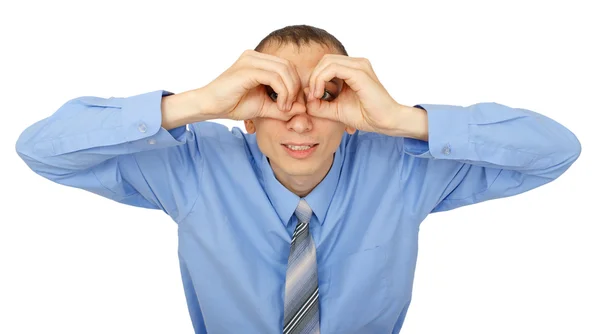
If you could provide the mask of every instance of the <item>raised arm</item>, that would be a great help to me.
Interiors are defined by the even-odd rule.
[[[102,98],[90,96],[78,97],[67,102],[50,116],[31,125],[22,132],[16,143],[16,151],[31,170],[45,178],[60,184],[83,189],[125,204],[154,209],[161,209],[176,218],[177,209],[180,205],[169,191],[158,186],[154,188],[146,181],[154,175],[163,174],[166,180],[173,176],[170,171],[176,170],[180,173],[192,173],[183,165],[195,165],[199,171],[202,165],[202,157],[193,144],[194,134],[186,129],[189,114],[200,114],[195,108],[198,103],[197,91],[175,94],[165,91],[156,91],[124,98]],[[135,155],[143,152],[154,155],[156,159],[151,169],[143,170]],[[182,187],[181,192],[194,197],[197,191],[191,183],[172,182],[173,187]]]
[[[70,100],[50,116],[31,125],[22,132],[16,143],[16,152],[34,172],[59,184],[80,188],[125,204],[163,210],[176,221],[189,212],[202,187],[199,179],[204,165],[210,158],[203,155],[200,149],[205,142],[193,123],[214,119],[231,119],[238,120],[267,117],[285,120],[291,118],[290,107],[299,90],[300,81],[293,66],[286,60],[247,49],[234,64],[216,79],[204,87],[179,94],[174,94],[162,90],[124,98],[104,98],[85,96]],[[270,86],[279,97],[275,103],[268,95],[264,86]]]
[[[399,104],[389,93],[376,76],[370,62],[366,59],[333,54],[324,55],[311,74],[308,91],[309,114],[345,123],[351,131],[357,130],[379,133],[396,138],[402,157],[399,168],[403,168],[403,175],[409,175],[408,179],[419,192],[416,205],[427,211],[442,211],[495,198],[510,196],[538,187],[555,179],[567,170],[580,155],[581,145],[574,134],[556,121],[533,111],[520,108],[513,108],[497,103],[480,103],[465,107],[449,105],[424,104],[412,107]],[[325,87],[333,81],[339,89],[338,79],[344,80],[344,85],[336,99],[324,102],[319,99],[324,93],[329,94]]]
[[[444,211],[479,202],[519,194],[555,180],[571,166],[581,153],[581,146],[576,136],[564,126],[548,117],[527,109],[513,108],[497,103],[479,103],[467,107],[444,105],[423,104],[404,109],[405,121],[399,133],[405,133],[405,138],[399,138],[399,148],[411,159],[419,159],[417,164],[404,163],[404,167],[413,166],[412,172],[422,185],[423,190],[433,202],[429,204],[432,212]]]

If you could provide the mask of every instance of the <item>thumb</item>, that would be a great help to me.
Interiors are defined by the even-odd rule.
[[[337,120],[333,103],[316,98],[309,95],[307,91],[310,88],[305,88],[305,96],[309,96],[307,100],[306,109],[308,114],[315,117],[324,118],[332,120]]]
[[[286,111],[281,111],[276,103],[271,102],[267,101],[263,107],[263,109],[262,109],[259,117],[270,118],[279,120],[284,121],[286,122],[290,120],[293,115],[290,113]]]

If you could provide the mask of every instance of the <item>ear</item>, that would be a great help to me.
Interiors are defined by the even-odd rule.
[[[244,120],[244,124],[247,132],[248,134],[252,134],[255,133],[256,130],[254,122],[251,120]]]
[[[351,127],[347,126],[345,129],[348,134],[352,135],[356,132],[356,128]]]

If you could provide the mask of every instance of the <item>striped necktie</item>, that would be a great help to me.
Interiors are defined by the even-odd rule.
[[[317,271],[316,250],[314,242],[309,232],[309,223],[312,215],[312,211],[307,202],[302,199],[299,203],[295,213],[298,218],[298,222],[292,238],[286,278],[285,291],[284,316],[284,334],[309,334],[320,333],[319,322],[318,278]]]

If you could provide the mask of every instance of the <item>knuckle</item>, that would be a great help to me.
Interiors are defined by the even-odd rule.
[[[362,76],[362,80],[370,80],[371,78],[371,77],[367,72],[363,71],[359,71],[360,73],[361,78]]]
[[[292,64],[288,59],[282,58],[282,65],[287,68],[292,68],[293,65]]]
[[[248,62],[248,60],[249,56],[247,54],[243,54],[237,59],[236,64],[241,65],[246,65]]]
[[[278,73],[274,72],[267,72],[270,74],[268,74],[271,81],[278,83],[282,83],[282,79]]]
[[[371,68],[371,63],[369,59],[365,58],[361,58],[361,63],[367,68]]]
[[[283,74],[287,73],[288,69],[285,64],[279,63],[278,63],[274,66],[276,66],[278,72],[282,74]]]
[[[320,77],[327,73],[331,71],[335,71],[339,66],[339,64],[334,62],[327,64],[319,74],[319,78]]]

